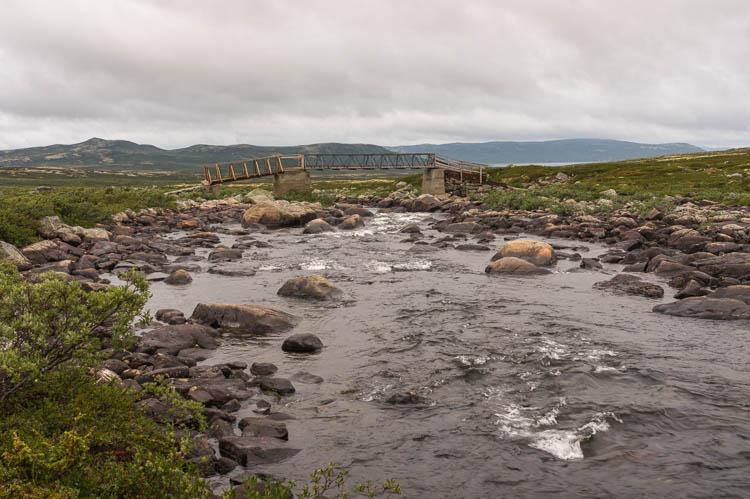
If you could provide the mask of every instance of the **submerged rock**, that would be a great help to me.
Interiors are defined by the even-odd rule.
[[[319,275],[311,275],[309,276],[297,277],[287,280],[283,286],[278,290],[277,295],[322,300],[331,300],[339,298],[343,295],[342,291],[327,279]]]
[[[675,302],[666,304],[658,305],[653,309],[654,312],[683,317],[689,317],[705,319],[730,320],[750,319],[750,307],[744,301],[732,298],[691,297]]]
[[[164,281],[166,284],[175,285],[182,285],[190,283],[193,279],[189,272],[179,269],[171,273]]]
[[[538,275],[552,273],[547,269],[541,268],[525,260],[514,257],[504,257],[492,262],[486,267],[485,272],[489,274],[531,275]]]
[[[364,226],[364,223],[361,216],[357,214],[354,214],[344,219],[338,226],[342,230],[353,230],[359,227]]]
[[[660,298],[664,296],[664,290],[661,286],[647,282],[639,277],[627,274],[619,274],[608,281],[602,281],[595,283],[592,287],[596,289],[608,290],[618,294],[637,295],[652,298]]]
[[[323,219],[314,219],[307,223],[303,232],[305,234],[318,234],[320,233],[333,231],[336,230]]]
[[[556,259],[555,251],[550,244],[538,241],[525,239],[521,239],[508,242],[501,247],[493,258],[495,260],[506,257],[513,257],[522,259],[537,266],[549,266],[555,263]]]
[[[324,346],[321,340],[315,335],[308,333],[302,333],[290,336],[282,343],[282,350],[288,352],[310,353],[315,352],[323,348]]]
[[[293,327],[296,318],[290,314],[268,307],[256,305],[230,304],[216,304],[198,303],[193,312],[191,318],[195,322],[213,327],[218,327],[238,330],[246,333],[261,334],[285,331]]]

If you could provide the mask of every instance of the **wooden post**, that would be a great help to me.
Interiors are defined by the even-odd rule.
[[[236,177],[235,172],[233,167],[233,163],[230,163],[229,166],[230,172],[233,180],[236,180]]]
[[[206,165],[204,165],[204,174],[207,181],[210,184],[212,180],[211,177],[211,175],[209,167]]]
[[[463,182],[463,164],[461,164],[460,169],[460,182]]]
[[[243,161],[243,165],[244,169],[245,178],[249,178],[249,175],[247,163],[246,161]]]
[[[273,173],[270,161],[270,158],[266,157],[265,159],[265,163],[267,171],[268,175],[269,174]]]
[[[277,156],[276,158],[278,166],[278,171],[282,173],[283,173],[283,168],[281,156]]]
[[[302,170],[303,169],[304,171],[305,167],[305,160],[304,155],[299,155],[299,164]]]
[[[256,172],[257,176],[259,177],[261,176],[261,172],[259,167],[259,163],[257,159],[254,160],[254,165]]]
[[[217,162],[216,167],[217,177],[219,182],[223,182],[223,179],[221,173],[220,167],[218,163]]]

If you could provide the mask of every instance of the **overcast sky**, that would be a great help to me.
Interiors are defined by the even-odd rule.
[[[394,145],[433,142],[546,139],[592,137],[652,142],[682,141],[711,146],[750,146],[750,0],[517,0],[474,1],[344,0],[340,1],[166,0],[3,0],[0,15],[0,149],[83,141],[93,136],[123,139],[175,149],[195,143],[281,145],[336,141]]]

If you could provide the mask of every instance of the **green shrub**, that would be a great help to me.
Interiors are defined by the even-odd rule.
[[[100,328],[107,327],[112,335],[112,343],[116,346],[127,340],[131,323],[141,311],[149,296],[147,282],[134,272],[125,277],[127,285],[111,287],[101,292],[84,293],[77,282],[67,283],[51,274],[45,275],[41,281],[32,283],[22,279],[15,267],[6,262],[0,262],[0,343],[4,346],[0,351],[0,402],[12,394],[34,382],[46,373],[69,361],[84,364],[91,360],[98,347],[97,338]]]

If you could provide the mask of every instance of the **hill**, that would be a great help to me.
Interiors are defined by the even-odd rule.
[[[686,143],[646,144],[616,140],[598,139],[566,139],[559,140],[532,142],[521,142],[499,141],[474,143],[425,144],[389,147],[391,150],[402,152],[432,152],[457,159],[488,164],[534,163],[603,162],[685,153],[702,152],[702,148]]]
[[[327,143],[293,146],[260,146],[245,144],[222,146],[200,144],[178,149],[168,150],[149,145],[144,145],[122,140],[106,140],[98,138],[93,138],[81,143],[68,145],[58,144],[54,145],[21,149],[0,151],[0,167],[56,167],[89,168],[111,170],[154,170],[195,171],[204,164],[234,161],[276,154],[326,153],[369,153],[390,152],[383,147],[367,144],[351,144]]]

